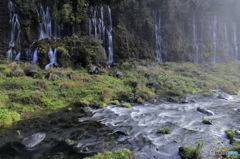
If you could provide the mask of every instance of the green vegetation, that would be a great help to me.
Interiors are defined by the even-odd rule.
[[[199,141],[197,147],[195,148],[191,146],[184,146],[179,148],[179,154],[182,158],[183,159],[198,159],[196,158],[200,157],[200,150],[202,149],[204,142],[205,141]]]
[[[170,134],[170,129],[168,128],[164,128],[160,127],[157,129],[157,133],[166,134]]]
[[[118,100],[113,100],[109,103],[116,105],[119,105],[120,104]]]
[[[7,61],[0,61],[0,88],[1,92],[0,101],[0,107],[2,111],[1,119],[1,126],[11,125],[15,121],[20,119],[18,112],[24,112],[23,114],[30,114],[33,112],[42,112],[55,110],[78,102],[81,106],[94,107],[103,107],[111,103],[119,105],[118,100],[124,100],[128,102],[134,102],[143,103],[158,96],[174,96],[180,99],[185,96],[192,93],[202,92],[205,96],[207,94],[203,92],[212,92],[207,90],[219,88],[223,89],[228,88],[229,92],[238,92],[240,85],[238,81],[240,64],[236,62],[221,64],[204,64],[182,63],[157,63],[145,61],[136,61],[132,62],[126,61],[113,69],[99,68],[99,74],[89,74],[87,69],[79,66],[75,69],[65,68],[52,68],[46,71],[38,68],[39,72],[32,77],[24,76],[13,76],[14,70],[23,70],[31,64],[25,63],[19,63]],[[124,75],[118,77],[113,76],[117,69]],[[131,107],[129,103],[122,106]],[[65,58],[58,57],[60,61]]]
[[[229,128],[226,132],[227,136],[229,139],[233,139],[234,136],[235,138],[235,134],[234,130],[230,129]]]
[[[131,108],[132,107],[130,103],[123,103],[122,106],[129,108]]]
[[[120,150],[116,150],[112,152],[108,151],[104,151],[103,153],[99,153],[95,155],[92,157],[87,157],[83,159],[133,159],[133,156],[130,150],[126,149],[118,149]]]

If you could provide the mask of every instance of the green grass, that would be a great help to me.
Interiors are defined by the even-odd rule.
[[[136,102],[143,103],[160,95],[169,96],[181,96],[193,93],[202,92],[204,96],[209,96],[208,90],[213,89],[220,88],[224,91],[231,94],[237,94],[240,87],[238,80],[240,76],[240,64],[236,62],[222,63],[197,64],[189,63],[176,63],[172,62],[158,63],[143,61],[125,62],[121,65],[110,70],[102,68],[101,74],[89,75],[86,69],[81,67],[77,69],[63,68],[52,68],[46,71],[38,68],[39,71],[34,78],[25,76],[21,77],[11,77],[11,73],[16,67],[20,67],[23,71],[30,63],[19,63],[8,61],[0,61],[0,88],[1,92],[0,101],[0,109],[4,109],[6,116],[3,118],[10,118],[10,114],[18,112],[41,112],[55,110],[69,105],[75,103],[79,103],[83,106],[105,107],[108,104],[113,103],[118,105],[117,100],[124,100],[128,102]],[[115,73],[115,68],[122,72],[124,75],[118,78],[111,76]],[[2,119],[2,125],[8,125],[16,120],[14,119],[8,121]],[[155,86],[145,86],[150,80],[155,80]],[[50,72],[55,77],[49,80],[44,77]],[[73,78],[69,79],[66,74],[71,74]],[[61,77],[57,76],[61,73]],[[131,107],[129,104],[125,106]]]
[[[95,155],[92,157],[87,157],[83,159],[133,159],[133,156],[130,150],[126,149],[119,149],[117,150],[116,150],[112,152],[108,151],[104,151],[103,153],[99,153]]]

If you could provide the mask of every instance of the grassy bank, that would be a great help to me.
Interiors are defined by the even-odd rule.
[[[80,106],[103,107],[110,103],[116,103],[116,100],[125,100],[125,101],[142,103],[158,96],[181,96],[202,91],[203,95],[208,96],[212,94],[207,90],[219,88],[228,93],[233,94],[237,94],[240,87],[239,80],[240,74],[240,63],[236,62],[216,64],[214,63],[201,64],[183,63],[155,63],[151,61],[144,61],[124,62],[117,66],[110,68],[112,69],[101,68],[97,74],[89,74],[86,68],[81,68],[74,70],[67,68],[52,68],[46,71],[38,67],[38,73],[33,76],[26,76],[21,73],[30,63],[19,63],[8,61],[0,61],[0,87],[1,91],[0,102],[0,126],[9,126],[15,121],[22,119],[28,118],[35,112],[39,113],[58,109],[78,102]],[[119,70],[122,74],[115,74]]]

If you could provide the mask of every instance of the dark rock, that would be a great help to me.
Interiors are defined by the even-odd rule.
[[[148,87],[153,87],[157,89],[161,88],[160,87],[160,85],[155,81],[157,80],[153,80],[149,82],[145,85]]]
[[[183,97],[180,99],[180,103],[196,103],[195,99],[192,99],[188,97]]]
[[[99,72],[99,68],[96,66],[92,65],[87,68],[88,72],[88,73],[93,74],[98,74]]]
[[[210,110],[208,110],[205,108],[198,107],[197,110],[198,111],[208,115],[214,115],[214,113]]]
[[[226,93],[222,92],[218,95],[218,98],[228,100],[232,100],[234,98],[232,96]]]
[[[201,121],[205,124],[213,125],[214,124],[210,121],[205,119],[206,120]]]
[[[25,74],[28,76],[32,76],[33,77],[38,71],[37,67],[35,65],[31,65],[27,67],[24,69]]]
[[[118,71],[114,72],[113,76],[118,78],[124,75],[123,74],[121,71],[117,70]]]
[[[67,74],[67,76],[69,79],[73,79],[73,76],[71,74]]]
[[[32,135],[27,137],[24,137],[21,142],[22,145],[27,148],[32,148],[39,144],[42,140],[43,141],[46,135],[45,133],[36,133]]]
[[[177,97],[169,97],[168,96],[167,101],[175,103],[179,103],[179,98]]]

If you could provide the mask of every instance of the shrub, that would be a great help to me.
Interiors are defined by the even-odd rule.
[[[33,82],[33,85],[37,86],[43,89],[45,89],[49,86],[48,85],[45,81],[41,80],[42,81],[37,81]]]

